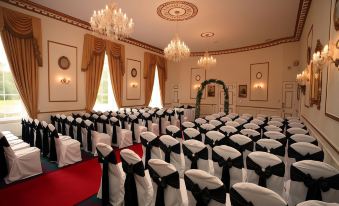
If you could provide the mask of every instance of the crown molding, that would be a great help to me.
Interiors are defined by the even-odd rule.
[[[208,51],[212,55],[218,55],[234,53],[242,52],[260,49],[275,46],[281,44],[292,42],[296,42],[300,40],[303,30],[308,13],[312,2],[312,0],[300,0],[297,18],[295,28],[294,34],[293,36],[277,39],[267,42],[236,48],[220,50],[212,51]],[[7,3],[29,11],[33,12],[73,25],[87,30],[92,31],[89,23],[80,19],[71,16],[36,3],[29,0],[0,0]],[[132,45],[137,46],[156,53],[163,55],[163,49],[159,48],[132,38],[125,39],[118,39],[121,41]],[[191,52],[191,56],[203,56],[205,52]]]

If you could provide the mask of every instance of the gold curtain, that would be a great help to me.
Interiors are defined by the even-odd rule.
[[[91,35],[87,34],[84,37],[83,51],[82,64],[82,71],[86,71],[86,109],[88,112],[92,110],[95,104],[97,95],[99,89],[102,72],[103,68],[105,53],[105,42],[106,41]]]
[[[28,15],[13,11],[4,7],[0,7],[0,28],[1,36],[6,54],[8,58],[9,63],[18,91],[27,111],[28,115],[33,118],[37,118],[38,108],[38,66],[42,66],[42,59],[41,50],[42,46],[41,31],[41,23],[40,19]]]
[[[106,41],[106,52],[108,56],[108,60],[110,72],[110,76],[112,85],[113,92],[116,100],[116,102],[119,108],[122,107],[122,102],[123,82],[123,78],[125,71],[124,63],[125,57],[125,50],[123,45],[115,43],[110,41]]]
[[[167,62],[165,58],[145,51],[144,56],[144,69],[145,89],[145,105],[148,106],[151,98],[153,88],[155,71],[156,65],[158,69],[158,73],[160,88],[162,104],[166,103],[165,102],[165,82],[167,78]]]

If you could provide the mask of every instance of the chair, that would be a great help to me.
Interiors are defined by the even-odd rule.
[[[194,120],[195,123],[197,128],[201,126],[200,125],[208,123],[206,122],[208,121],[202,118],[198,118]]]
[[[190,140],[183,141],[183,145],[182,146],[184,155],[185,163],[185,171],[189,170],[190,169],[198,169],[203,170],[210,173],[211,169],[209,164],[208,155],[208,150],[206,146],[201,142],[197,140],[192,139]]]
[[[160,149],[160,141],[158,136],[151,132],[142,132],[140,136],[142,146],[143,154],[142,160],[144,164],[146,169],[148,168],[148,161],[151,159],[162,159],[162,157]]]
[[[231,135],[239,133],[238,132],[238,131],[235,127],[231,126],[223,126],[219,128],[219,131],[225,135],[226,137],[230,137]]]
[[[249,129],[254,130],[261,134],[261,127],[256,124],[252,123],[247,123],[243,125],[244,130],[245,129]]]
[[[100,128],[98,128],[98,125],[99,115],[98,115],[95,113],[93,113],[90,118],[86,119],[92,121],[94,124],[94,130],[97,131],[102,132],[102,127]]]
[[[179,205],[187,205],[187,194],[184,181],[180,180],[179,174],[176,168],[171,164],[159,159],[151,159],[149,162],[149,169],[150,176],[152,180],[154,194],[153,195],[152,205],[174,205],[172,206]]]
[[[60,114],[56,114],[55,117],[55,123],[56,127],[55,128],[57,129],[58,133],[62,133],[62,128],[61,119],[61,115]]]
[[[271,121],[275,121],[279,122],[284,123],[285,120],[283,118],[276,116],[272,116],[270,120]]]
[[[202,142],[202,138],[201,133],[196,129],[192,128],[188,128],[183,131],[183,136],[184,140],[194,139]]]
[[[179,121],[179,122],[181,126],[183,122],[187,121],[187,116],[186,119],[184,113],[185,115],[185,113],[183,108],[176,108],[175,110],[177,118]]]
[[[241,153],[235,149],[231,147],[224,145],[220,145],[222,146],[215,146],[212,151],[212,158],[214,171],[214,175],[220,179],[221,179],[225,186],[227,194],[228,192],[229,194],[229,190],[232,185],[236,183],[244,181],[243,180],[242,169],[244,165],[243,164],[243,159]]]
[[[266,123],[269,125],[270,125],[278,127],[282,129],[283,129],[284,125],[282,122],[278,121],[273,121],[271,120]]]
[[[159,139],[159,143],[161,154],[161,159],[165,161],[166,162],[173,164],[181,176],[183,176],[184,168],[184,157],[181,148],[180,142],[172,137],[168,135],[162,135]]]
[[[265,123],[262,119],[256,118],[251,121],[249,122],[255,124],[262,128],[265,126]]]
[[[97,118],[97,127],[98,127],[97,131],[101,133],[107,133],[107,128],[109,124],[109,120],[107,116],[102,114],[102,115],[99,116],[99,118]]]
[[[63,135],[67,135],[66,128],[67,118],[63,113],[61,116],[60,114],[61,128],[61,132],[58,133],[61,133]]]
[[[277,156],[283,161],[285,160],[285,146],[280,142],[276,140],[272,139],[261,139],[256,142],[256,151],[260,151],[267,152],[273,154]]]
[[[278,194],[283,195],[284,187],[285,164],[281,159],[274,155],[266,152],[257,151],[250,153],[247,157],[246,161],[247,169],[247,181],[272,190]]]
[[[108,205],[109,202],[112,205],[122,205],[124,201],[124,195],[125,191],[124,190],[125,174],[122,168],[122,164],[117,162],[116,156],[111,146],[99,142],[96,146],[96,151],[97,149],[99,163],[101,164],[102,174],[99,191],[98,192],[97,197],[102,200],[103,205]]]
[[[170,125],[166,127],[166,134],[171,136],[176,139],[180,142],[182,141],[182,132],[178,127],[173,125]]]
[[[309,132],[307,130],[299,128],[290,128],[286,130],[286,134],[287,138],[289,138],[293,135],[298,134],[309,135]]]
[[[288,201],[289,205],[295,205],[301,202],[309,200],[316,200],[328,202],[334,202],[338,203],[339,189],[339,171],[332,166],[326,163],[317,161],[309,160],[304,160],[298,162],[292,163],[290,171],[291,179],[289,191],[289,199]]]
[[[170,123],[167,118],[166,115],[166,114],[165,110],[161,110],[163,109],[159,110],[155,113],[155,114],[157,118],[157,122],[159,127],[159,137],[162,134],[166,134],[166,130],[165,132],[166,127],[170,125]]]
[[[242,129],[240,132],[241,134],[246,136],[250,138],[251,138],[254,143],[254,147],[256,143],[260,138],[261,140],[261,135],[258,131],[250,129]]]
[[[176,118],[175,114],[176,114],[174,109],[170,108],[166,110],[166,115],[168,119],[168,123],[169,121],[170,125],[173,125],[179,127],[180,125],[180,120]]]
[[[224,124],[227,126],[231,126],[237,129],[238,130],[240,130],[241,125],[237,122],[233,121],[229,121]]]
[[[68,116],[66,119],[66,134],[72,138],[73,140],[75,136],[74,133],[76,133],[76,130],[74,130],[74,126],[76,126],[76,121],[72,116]]]
[[[222,125],[223,127],[223,123],[221,121],[217,120],[210,120],[209,123],[210,124],[214,125],[216,130],[218,130]]]
[[[287,128],[299,128],[307,130],[305,129],[307,129],[305,125],[303,123],[297,122],[290,122],[287,124]]]
[[[232,119],[226,116],[224,116],[220,118],[220,121],[224,123],[231,121],[232,121]]]
[[[202,138],[203,143],[204,142],[205,136],[208,131],[212,131],[216,129],[214,125],[207,123],[200,125],[199,130],[201,134]]]
[[[291,135],[288,139],[288,144],[290,145],[297,142],[306,142],[316,145],[318,145],[317,139],[312,136],[304,134],[293,134],[295,135]]]
[[[144,124],[144,125],[148,130],[148,131],[152,132],[157,135],[159,135],[159,128],[158,124],[154,123],[153,123],[152,119],[153,117],[154,116],[147,112],[143,112],[145,113],[142,113],[142,117]]]
[[[283,130],[279,127],[272,125],[268,125],[264,127],[264,132],[273,131],[279,132],[283,132]]]
[[[221,117],[219,118],[226,116],[226,113],[224,112],[220,112],[217,114]]]
[[[192,169],[185,172],[184,178],[186,186],[188,198],[188,205],[191,206],[198,205],[198,206],[202,205],[207,206],[220,206],[226,204],[226,190],[222,181],[218,178],[204,171],[195,169]]]
[[[124,196],[124,206],[145,205],[151,205],[153,198],[153,189],[151,179],[148,170],[145,170],[141,159],[136,153],[129,149],[123,149],[120,154],[121,155],[122,167],[126,175],[124,186],[125,193]]]
[[[181,125],[181,129],[184,130],[188,128],[196,128],[196,125],[194,123],[186,121],[187,122],[183,122]]]
[[[211,159],[212,157],[212,150],[215,146],[226,145],[227,143],[227,138],[223,133],[216,131],[208,131],[206,134],[204,142],[208,149],[208,158]]]
[[[233,120],[234,120],[239,117],[239,114],[235,113],[230,113],[226,116],[232,119]]]
[[[230,191],[230,196],[231,204],[234,206],[287,206],[287,204],[280,195],[271,190],[257,185],[252,183],[238,183],[234,184]]]
[[[111,117],[110,119],[110,123],[111,125],[109,126],[108,133],[111,137],[112,135],[112,145],[120,148],[124,148],[133,145],[132,134],[132,133],[130,130],[124,129],[120,126],[119,118],[118,120],[116,117]]]
[[[217,120],[215,119],[219,118],[212,115],[207,115],[205,118],[208,122],[212,120]]]
[[[86,134],[91,134],[92,142],[92,150],[90,152],[95,156],[99,155],[97,153],[96,146],[101,143],[102,144],[111,145],[112,139],[111,141],[111,136],[105,133],[101,133],[94,131],[90,129],[90,130],[86,131],[89,132]]]
[[[128,115],[127,115],[124,113],[119,113],[116,118],[120,121],[120,128],[123,129],[128,129]]]
[[[234,120],[234,121],[238,123],[239,123],[240,126],[242,126],[247,123],[249,122],[245,119],[240,117]]]
[[[27,143],[29,143],[32,148],[35,144],[34,138],[35,138],[34,136],[35,132],[34,127],[35,129],[34,120],[32,118],[28,118],[28,125],[27,123],[29,130],[27,141]]]
[[[35,147],[31,147],[14,151],[13,151],[4,135],[0,131],[0,177],[4,179],[5,183],[8,184],[15,181],[43,173],[42,172],[40,157],[40,150]]]
[[[138,143],[140,143],[140,134],[147,131],[147,127],[143,126],[139,120],[138,116],[134,115],[129,115],[130,125],[130,129],[132,133],[132,138],[133,142]]]
[[[55,128],[52,124],[49,124],[48,127],[50,131],[50,160],[55,161],[57,161],[58,165],[58,167],[62,167],[71,164],[73,164],[82,160],[81,155],[80,147],[80,143],[76,140],[70,138],[65,138],[59,137],[59,136]]]
[[[34,145],[41,150],[42,148],[42,126],[38,119],[36,119],[33,121],[34,127],[34,132],[35,130],[34,137],[34,143],[35,143]]]
[[[43,157],[47,157],[49,153],[50,150],[49,145],[50,147],[49,140],[49,130],[47,122],[43,121],[41,122],[43,134],[42,141],[42,151]]]
[[[252,140],[248,137],[244,135],[239,134],[235,134],[235,135],[230,136],[228,140],[228,145],[236,149],[241,153],[243,157],[244,163],[246,162],[246,158],[249,153],[253,151],[253,146],[254,144]],[[245,163],[244,165],[246,165]]]
[[[297,206],[339,206],[339,203],[330,203],[314,200],[310,200],[308,201],[302,202],[296,205]]]
[[[287,139],[285,135],[277,131],[266,131],[268,132],[264,132],[263,137],[263,138],[268,139],[272,139],[278,141],[285,146],[287,142]]]

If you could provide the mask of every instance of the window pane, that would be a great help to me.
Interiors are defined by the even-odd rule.
[[[156,66],[154,78],[154,83],[152,93],[151,99],[149,105],[151,107],[156,107],[160,108],[164,107],[162,105],[160,91],[160,85],[158,75],[158,70]]]
[[[4,94],[4,86],[3,83],[4,85],[3,81],[3,76],[4,78],[3,73],[1,70],[1,67],[0,69],[0,94]]]

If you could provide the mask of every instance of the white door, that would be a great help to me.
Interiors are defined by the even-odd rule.
[[[226,84],[227,89],[228,87],[229,99],[229,113],[237,111],[236,110],[236,84]],[[218,112],[223,112],[224,110],[224,91],[222,87],[223,86],[219,86],[219,91],[218,104]]]
[[[283,82],[283,97],[282,108],[283,116],[286,117],[293,116],[297,116],[298,112],[297,107],[297,87],[296,82]]]

